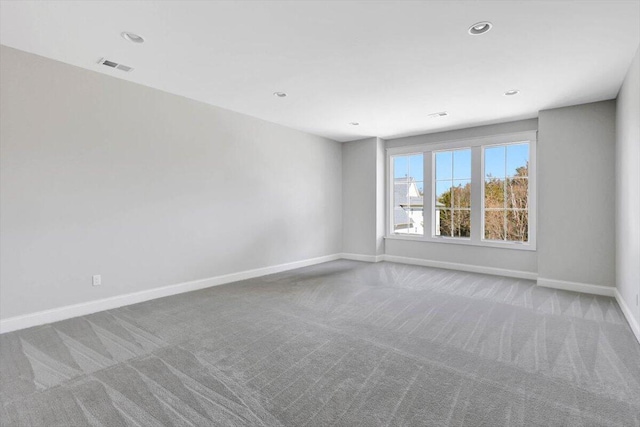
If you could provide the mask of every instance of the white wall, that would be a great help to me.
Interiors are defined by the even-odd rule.
[[[453,244],[409,241],[405,240],[387,239],[385,243],[385,254],[393,256],[406,257],[439,262],[463,264],[532,273],[537,272],[537,253],[533,251],[527,251],[508,249],[483,247]],[[476,127],[437,133],[386,140],[386,147],[397,147],[456,140],[502,134],[536,130],[538,123],[535,119],[500,124]]]
[[[604,286],[615,286],[615,101],[605,101],[539,112],[538,155],[538,279],[557,280]]]
[[[0,315],[2,319],[47,309],[199,279],[341,252],[342,238],[342,149],[341,144],[173,95],[4,47],[0,51],[1,148],[0,205]],[[91,287],[91,275],[102,274],[103,286]]]
[[[640,49],[636,54],[619,93],[617,101],[616,130],[616,282],[619,293],[638,323],[640,323],[640,309],[637,298],[640,291]]]

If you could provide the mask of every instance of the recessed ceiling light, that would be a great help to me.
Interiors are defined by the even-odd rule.
[[[287,94],[283,92],[274,92],[273,94],[274,96],[282,98],[287,97]]]
[[[511,96],[519,94],[519,92],[521,91],[513,89],[515,90],[509,90],[505,92],[504,91],[504,95],[509,96]]]
[[[350,122],[349,124],[353,126],[359,126],[359,122]]]
[[[143,37],[134,33],[128,32],[122,32],[121,35],[125,40],[135,43],[140,44],[144,42],[145,41]]]
[[[483,21],[483,22],[476,23],[469,27],[468,31],[470,35],[480,35],[485,33],[489,31],[492,27],[492,23],[487,21]]]

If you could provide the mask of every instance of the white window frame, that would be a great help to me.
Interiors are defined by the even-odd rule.
[[[387,207],[386,238],[391,239],[477,246],[536,251],[537,218],[536,153],[537,131],[523,132],[490,136],[399,147],[387,148],[386,163],[386,201]],[[529,143],[529,242],[484,240],[484,147],[519,143]],[[472,154],[471,205],[471,234],[469,238],[443,236],[436,236],[433,215],[435,211],[435,187],[434,170],[435,156],[433,152],[459,149],[470,147]],[[394,175],[392,157],[400,155],[413,155],[422,153],[424,156],[424,172],[423,217],[425,226],[423,235],[393,233],[393,213]]]

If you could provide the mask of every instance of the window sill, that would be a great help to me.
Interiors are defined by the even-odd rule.
[[[536,251],[535,245],[530,244],[524,244],[512,242],[486,241],[478,242],[474,242],[469,239],[458,238],[434,237],[426,237],[422,235],[409,236],[407,235],[387,235],[384,239],[392,240],[396,240],[443,244],[464,245],[469,246],[495,248],[511,250],[528,251]]]

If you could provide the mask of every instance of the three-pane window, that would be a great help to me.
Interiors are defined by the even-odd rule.
[[[422,146],[412,153],[409,148],[389,149],[389,166],[392,171],[389,196],[390,233],[418,240],[442,241],[491,246],[520,243],[523,249],[535,249],[535,198],[535,138],[507,140],[508,136]]]

